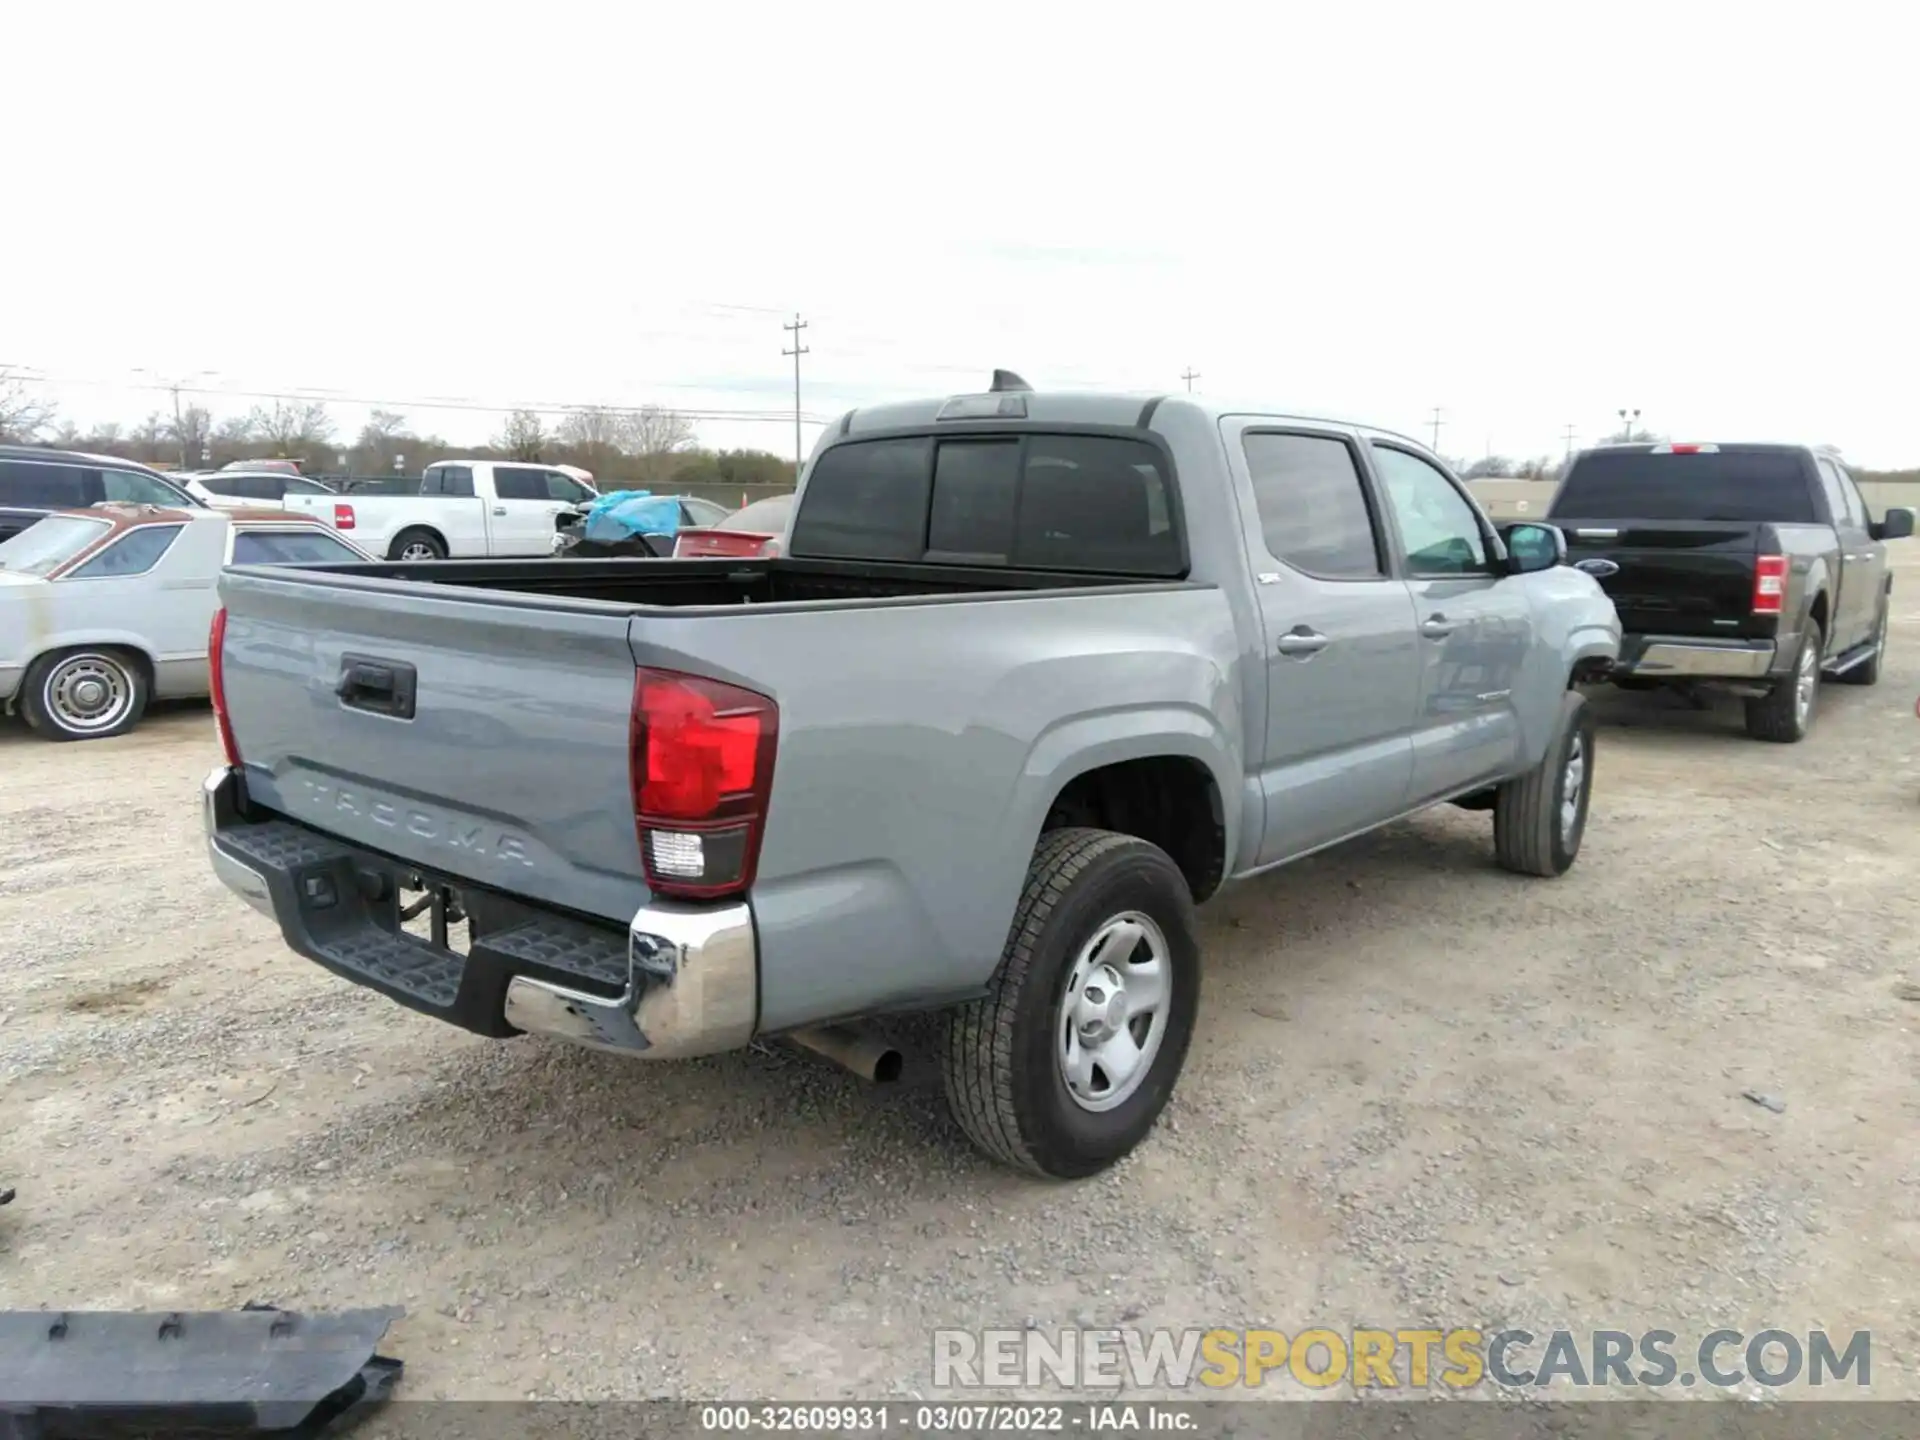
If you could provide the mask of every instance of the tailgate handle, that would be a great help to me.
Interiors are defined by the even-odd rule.
[[[341,672],[334,690],[344,706],[382,715],[409,720],[414,719],[417,673],[413,665],[363,655],[345,654],[341,660]]]

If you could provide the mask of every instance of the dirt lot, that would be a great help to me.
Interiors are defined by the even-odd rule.
[[[65,1307],[408,1306],[387,1347],[407,1359],[410,1396],[904,1396],[928,1392],[932,1325],[1454,1325],[1872,1330],[1875,1395],[1920,1397],[1920,1096],[1911,981],[1920,981],[1920,568],[1909,564],[1897,602],[1891,672],[1878,688],[1828,687],[1818,732],[1798,748],[1748,742],[1731,710],[1704,716],[1668,699],[1609,695],[1586,853],[1563,881],[1526,881],[1493,869],[1485,816],[1437,811],[1228,894],[1204,912],[1209,962],[1200,1028],[1184,1083],[1160,1131],[1114,1174],[1072,1188],[1030,1183],[977,1160],[950,1126],[928,1077],[876,1091],[811,1057],[782,1050],[660,1068],[529,1041],[496,1045],[415,1017],[286,953],[271,926],[217,886],[201,857],[195,785],[217,756],[205,708],[164,713],[121,741],[57,747],[0,726],[0,1180],[21,1190],[0,1218],[0,1305]],[[1750,1089],[1785,1100],[1782,1114],[1741,1097]]]

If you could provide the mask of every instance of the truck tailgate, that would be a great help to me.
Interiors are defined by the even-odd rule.
[[[1605,559],[1620,567],[1615,573],[1595,577],[1614,603],[1624,630],[1637,633],[1731,636],[1743,633],[1752,621],[1755,556],[1760,553],[1763,527],[1741,522],[1565,520],[1570,560]],[[1771,634],[1772,616],[1764,620]]]
[[[226,703],[252,801],[341,838],[433,870],[624,923],[647,899],[629,795],[628,752],[634,670],[626,609],[611,605],[548,606],[522,595],[510,607],[428,584],[382,585],[318,575],[285,577],[235,568],[219,582],[227,616],[224,669]],[[412,686],[411,716],[380,712],[383,673]]]

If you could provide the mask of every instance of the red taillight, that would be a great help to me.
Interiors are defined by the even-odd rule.
[[[1781,555],[1761,555],[1756,558],[1751,612],[1755,615],[1778,615],[1782,613],[1788,558]]]
[[[228,765],[237,768],[242,764],[228,716],[224,683],[224,646],[227,612],[223,606],[215,612],[210,630],[208,659],[211,703],[222,748]]]
[[[675,559],[709,556],[753,558],[778,552],[767,547],[776,543],[777,538],[754,532],[688,529],[677,534],[674,552]]]
[[[343,530],[355,528],[355,514],[351,505],[343,503],[336,503],[333,508],[333,523],[335,528]]]
[[[744,892],[753,881],[770,790],[778,730],[778,707],[768,696],[710,679],[643,667],[636,674],[630,733],[630,782],[638,837],[649,887],[662,896],[709,898]]]

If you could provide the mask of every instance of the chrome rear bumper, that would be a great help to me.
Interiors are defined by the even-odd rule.
[[[1774,640],[1747,642],[1651,638],[1637,656],[1616,667],[1614,673],[1648,679],[1763,679],[1771,673],[1778,653]]]
[[[390,886],[362,886],[359,879],[402,873],[407,867],[278,817],[249,820],[242,814],[240,776],[222,765],[203,782],[203,823],[210,863],[217,877],[252,907],[277,921],[288,947],[351,981],[379,990],[401,1004],[482,1034],[539,1033],[590,1047],[655,1059],[686,1058],[738,1049],[753,1039],[758,1013],[758,952],[753,916],[748,904],[693,905],[659,902],[640,908],[623,936],[615,928],[584,922],[513,897],[497,897],[515,913],[513,921],[476,939],[465,957],[398,929]],[[588,982],[594,982],[619,994],[595,994]]]

